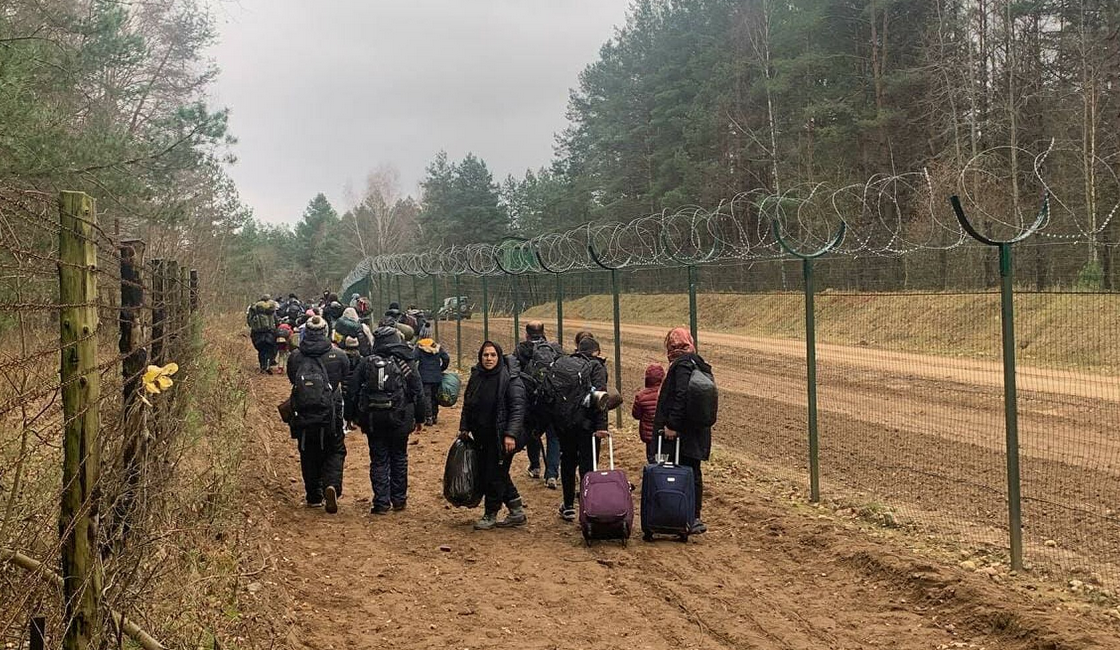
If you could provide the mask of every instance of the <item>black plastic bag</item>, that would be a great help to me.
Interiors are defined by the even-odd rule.
[[[444,497],[450,503],[458,507],[475,508],[481,503],[484,493],[484,487],[482,482],[481,451],[474,442],[457,438],[452,445],[447,456],[443,481]]]

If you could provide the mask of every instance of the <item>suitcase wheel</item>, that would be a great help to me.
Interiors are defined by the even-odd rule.
[[[689,538],[689,534],[682,534],[678,536],[678,541],[682,542],[683,543],[687,543]]]

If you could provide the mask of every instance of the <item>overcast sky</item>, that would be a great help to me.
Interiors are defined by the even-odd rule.
[[[599,48],[624,21],[629,0],[240,0],[219,5],[218,13],[221,42],[211,53],[222,70],[213,99],[217,105],[231,108],[231,129],[240,141],[235,151],[240,161],[230,169],[244,200],[253,207],[258,220],[294,223],[315,193],[324,192],[340,212],[345,206],[344,187],[348,181],[360,189],[368,172],[387,162],[399,168],[403,193],[416,194],[426,166],[441,148],[455,161],[472,151],[487,162],[497,181],[551,161],[555,134],[564,128],[568,90],[577,84],[579,71],[597,58]]]

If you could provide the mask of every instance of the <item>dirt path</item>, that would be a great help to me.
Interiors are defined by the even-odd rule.
[[[553,514],[559,495],[524,477],[524,459],[519,456],[515,478],[527,502],[531,523],[523,530],[479,533],[470,528],[478,512],[449,508],[442,499],[440,484],[444,454],[453,436],[457,410],[447,410],[439,426],[421,433],[410,448],[410,509],[377,518],[369,514],[368,451],[362,436],[349,437],[345,493],[339,515],[301,508],[296,451],[273,408],[288,392],[285,378],[253,375],[247,353],[245,380],[254,382],[255,457],[248,459],[248,505],[256,530],[273,554],[260,589],[283,593],[276,601],[292,603],[286,648],[339,648],[789,648],[1086,648],[1120,646],[1120,634],[1098,614],[1055,612],[1055,603],[1018,588],[999,587],[978,574],[943,568],[869,538],[820,510],[799,513],[763,492],[745,467],[718,464],[708,471],[706,513],[713,530],[686,545],[671,541],[647,544],[635,538],[627,548],[608,542],[585,548],[575,526],[562,522]],[[636,482],[642,453],[632,440],[619,443],[620,464]]]

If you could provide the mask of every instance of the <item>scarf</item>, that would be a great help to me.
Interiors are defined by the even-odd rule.
[[[688,329],[678,327],[669,331],[665,339],[665,344],[668,360],[672,362],[685,355],[696,353],[695,344],[690,332]]]

